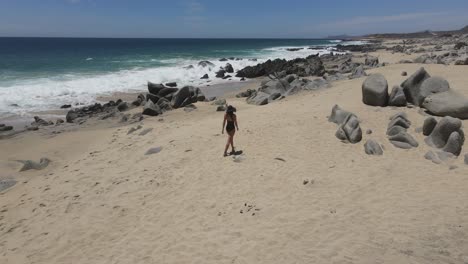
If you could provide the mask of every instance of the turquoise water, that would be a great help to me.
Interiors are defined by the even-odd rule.
[[[226,64],[218,59],[232,57],[244,59],[237,61],[228,61],[233,65],[235,70],[262,62],[268,59],[279,58],[291,59],[317,53],[327,53],[327,49],[317,50],[307,49],[312,46],[334,46],[338,41],[295,39],[90,39],[68,38],[0,38],[0,114],[15,112],[17,114],[56,108],[65,103],[88,103],[94,101],[97,95],[121,91],[145,90],[146,81],[159,82],[175,81],[182,85],[207,85],[199,78],[206,73],[213,77],[216,70]],[[214,63],[215,67],[207,68],[199,67],[197,63],[202,60],[208,60]],[[287,51],[293,47],[303,47],[298,51]],[[211,83],[223,82],[223,80],[212,78]],[[189,65],[194,65],[192,69],[184,69]],[[248,60],[254,58],[258,61]]]

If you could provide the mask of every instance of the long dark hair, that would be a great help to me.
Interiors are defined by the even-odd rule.
[[[230,104],[227,108],[226,113],[227,114],[232,118],[234,118],[235,114],[233,113],[236,112],[236,108],[231,105]]]

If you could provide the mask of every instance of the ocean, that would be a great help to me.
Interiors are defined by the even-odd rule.
[[[234,57],[243,59],[229,61],[236,71],[250,65],[254,65],[274,58],[292,59],[318,53],[323,54],[330,52],[333,46],[339,43],[339,40],[294,39],[114,39],[80,38],[0,38],[0,119],[12,116],[27,116],[34,112],[58,109],[62,104],[88,104],[96,101],[97,96],[120,92],[145,91],[147,80],[156,83],[177,82],[179,86],[188,85],[200,86],[208,84],[206,80],[199,80],[205,74],[210,74],[210,85],[229,81],[214,78],[214,72],[227,63],[218,59]],[[207,60],[215,64],[212,68],[198,66],[198,61]],[[290,48],[298,48],[301,50],[289,51]],[[308,49],[319,45],[320,49]],[[185,68],[191,64],[194,68]]]

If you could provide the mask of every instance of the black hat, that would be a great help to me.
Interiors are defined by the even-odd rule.
[[[236,112],[236,108],[231,105],[230,104],[227,108],[226,112],[229,113],[231,113]]]

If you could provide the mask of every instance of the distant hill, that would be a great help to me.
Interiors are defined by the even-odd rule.
[[[435,36],[450,35],[464,34],[468,34],[468,25],[463,28],[458,30],[446,31],[434,31],[428,30],[419,32],[409,33],[393,33],[375,34],[371,34],[363,36],[361,37],[368,38],[378,38],[376,39],[385,38],[423,38]]]

